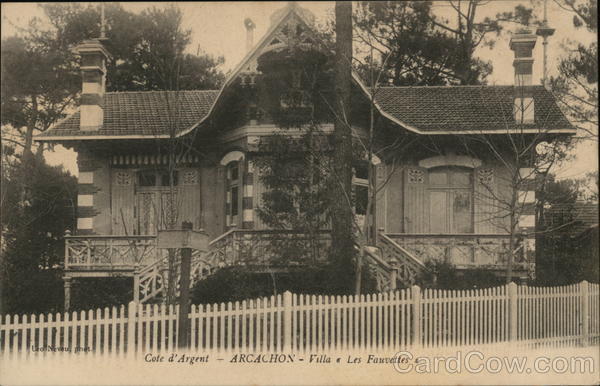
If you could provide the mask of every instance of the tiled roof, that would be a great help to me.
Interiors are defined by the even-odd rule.
[[[558,227],[566,223],[572,224],[570,226],[565,228],[565,231],[575,235],[585,231],[591,227],[595,226],[597,227],[599,223],[599,206],[597,202],[577,202],[573,205],[563,204],[555,204],[550,208],[545,209],[545,225],[550,227],[554,226]]]
[[[218,91],[210,90],[195,90],[191,91],[168,92],[160,91],[136,92],[109,92],[104,95],[104,126],[96,131],[79,131],[79,111],[73,114],[48,131],[38,137],[45,137],[84,136],[88,135],[99,136],[150,135],[169,134],[169,116],[174,114],[169,114],[170,106],[180,105],[177,126],[178,131],[190,128],[206,116],[218,94]]]
[[[560,111],[552,94],[542,86],[530,86],[519,88],[512,86],[424,86],[422,87],[382,87],[375,92],[375,100],[384,112],[401,122],[423,132],[484,131],[500,130],[504,131],[522,128],[544,130],[575,130]],[[535,123],[518,126],[513,114],[514,97],[532,95],[534,99],[534,109]]]
[[[497,130],[504,131],[518,128],[513,115],[513,98],[521,92],[512,86],[450,86],[446,87],[384,87],[377,90],[376,101],[385,114],[420,132],[492,131]],[[159,91],[105,93],[104,127],[96,131],[79,131],[79,111],[37,138],[53,137],[112,136],[151,135],[168,134],[169,127],[168,100],[174,102],[177,94],[181,114],[178,124],[178,131],[189,129],[207,115],[219,92],[212,90],[196,91],[163,92]],[[524,90],[534,96],[535,123],[523,126],[528,129],[551,130],[574,130],[559,109],[552,94],[541,86],[530,86]]]

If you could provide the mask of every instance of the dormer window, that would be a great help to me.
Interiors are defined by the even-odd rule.
[[[515,120],[517,124],[529,124],[534,123],[535,119],[534,112],[535,108],[534,103],[534,99],[531,97],[525,97],[521,98],[515,98],[514,103],[514,114]]]

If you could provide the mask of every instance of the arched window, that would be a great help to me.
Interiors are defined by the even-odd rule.
[[[453,166],[449,167],[443,166],[429,169],[429,184],[428,188],[429,202],[429,218],[430,232],[439,234],[458,233],[472,233],[474,228],[473,221],[473,169]]]
[[[243,164],[245,157],[243,153],[237,150],[228,152],[221,160],[220,163],[225,169],[225,186],[224,186],[226,194],[225,203],[226,227],[241,226],[242,224],[241,212],[242,214],[242,184]]]
[[[368,161],[359,161],[354,164],[353,171],[353,179],[352,181],[354,193],[354,211],[356,215],[362,216],[366,215],[368,199],[368,187],[369,183],[368,179],[369,173],[368,167],[369,167]]]
[[[241,225],[239,214],[240,212],[241,182],[240,161],[231,161],[226,165],[227,181],[226,213],[227,219],[227,226]]]

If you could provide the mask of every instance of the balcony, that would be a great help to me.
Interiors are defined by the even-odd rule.
[[[133,271],[136,267],[149,265],[162,257],[162,252],[157,248],[155,236],[74,236],[66,235],[65,240],[65,271]]]
[[[227,265],[237,265],[258,267],[283,268],[316,264],[325,260],[330,242],[330,235],[328,231],[317,232],[313,237],[301,232],[280,230],[230,230],[209,243],[209,253],[193,253],[200,260],[210,260],[210,264]],[[158,249],[156,236],[74,236],[66,235],[65,240],[65,270],[73,272],[130,272],[143,267],[151,265],[166,257],[167,249]],[[278,253],[285,250],[284,254]],[[285,244],[288,248],[282,248]]]

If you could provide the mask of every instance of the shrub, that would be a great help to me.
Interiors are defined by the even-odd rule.
[[[486,288],[500,286],[505,283],[505,279],[496,275],[488,270],[480,268],[465,270],[459,270],[449,262],[429,260],[426,264],[427,269],[421,274],[417,280],[417,284],[423,288],[449,289],[454,290]]]

